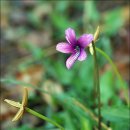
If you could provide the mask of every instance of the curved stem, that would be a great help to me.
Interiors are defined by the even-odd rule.
[[[94,55],[94,63],[95,67],[94,65],[95,71],[95,82],[97,90],[98,98],[98,129],[101,130],[101,112],[100,105],[101,107],[100,94],[100,88],[99,77],[99,73],[97,59],[95,46],[93,41],[92,44],[92,45],[94,52],[93,57]]]
[[[112,67],[114,71],[117,76],[117,77],[119,80],[123,88],[126,88],[126,85],[123,79],[118,70],[116,66],[111,59],[105,52],[100,49],[96,47],[95,50],[96,48],[96,52],[97,51],[101,54],[108,60]],[[125,95],[126,101],[129,107],[129,102],[128,93],[129,92],[125,91],[126,94]]]
[[[57,123],[50,119],[45,116],[44,116],[41,114],[31,109],[26,107],[25,110],[31,114],[42,119],[43,120],[47,120],[45,121],[49,122],[62,130],[64,130],[64,128]]]
[[[100,49],[96,47],[96,50],[100,53],[108,60],[112,67],[115,73],[120,81],[123,87],[124,86],[125,86],[124,82],[122,78],[122,77],[118,71],[118,70],[116,66],[111,59],[105,52]]]

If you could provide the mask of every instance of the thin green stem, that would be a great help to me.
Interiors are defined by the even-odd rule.
[[[95,70],[95,79],[96,77],[95,82],[97,90],[98,98],[98,121],[99,119],[98,124],[98,129],[101,130],[101,110],[100,105],[101,107],[100,94],[100,88],[99,77],[99,73],[97,59],[95,46],[93,41],[92,44],[92,45],[94,52],[93,57],[94,55],[94,62],[95,68],[94,66]]]
[[[112,67],[115,73],[120,81],[123,87],[124,86],[125,86],[124,82],[122,78],[122,77],[118,71],[118,70],[116,66],[111,59],[105,52],[100,49],[96,47],[96,50],[100,53],[108,60]]]
[[[57,127],[62,130],[64,130],[64,128],[62,126],[50,119],[45,116],[44,116],[37,112],[31,109],[26,107],[25,110],[31,114],[37,117],[41,118],[41,119],[46,121],[49,122]]]
[[[118,70],[116,66],[111,59],[105,52],[100,49],[96,47],[95,50],[96,48],[96,52],[97,51],[101,54],[108,60],[112,67],[114,71],[117,76],[117,78],[118,78],[120,82],[122,87],[125,88],[126,88],[126,85],[123,79]],[[125,95],[126,101],[129,107],[128,91],[127,93],[127,90]]]

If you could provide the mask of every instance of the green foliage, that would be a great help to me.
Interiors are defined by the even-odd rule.
[[[13,68],[15,67],[17,71],[26,70],[26,68],[35,63],[42,65],[44,69],[44,75],[42,75],[45,80],[51,80],[59,83],[62,87],[63,91],[59,94],[55,94],[51,95],[49,92],[45,91],[37,84],[36,86],[31,84],[16,80],[14,77],[7,77],[7,79],[2,78],[1,81],[2,83],[7,84],[19,85],[33,88],[37,90],[41,94],[35,94],[31,98],[29,104],[37,102],[37,97],[42,100],[40,101],[42,105],[37,107],[39,111],[39,108],[46,115],[65,127],[65,130],[93,130],[97,125],[93,118],[91,117],[89,113],[85,112],[73,103],[72,98],[81,101],[87,109],[91,110],[94,115],[98,104],[95,103],[97,96],[95,93],[94,78],[94,71],[93,58],[88,51],[87,60],[81,62],[77,61],[71,70],[67,70],[65,64],[66,59],[70,56],[68,54],[65,58],[65,55],[60,53],[51,57],[44,57],[46,54],[46,49],[41,48],[37,45],[28,41],[27,42],[25,38],[21,46],[29,52],[30,56],[26,61],[24,59],[19,65],[11,66]],[[116,35],[124,24],[125,22],[122,15],[123,9],[122,7],[112,9],[108,11],[100,11],[98,6],[98,2],[94,1],[84,1],[80,2],[76,1],[48,1],[42,0],[32,8],[26,9],[27,26],[23,26],[18,28],[11,28],[6,32],[5,30],[5,37],[9,40],[14,41],[19,39],[32,31],[39,31],[44,30],[43,27],[48,28],[52,31],[52,39],[48,39],[52,41],[52,44],[57,44],[57,42],[65,41],[64,33],[66,28],[71,27],[76,30],[76,35],[78,36],[85,32],[82,31],[94,32],[96,27],[101,24],[101,33],[99,39],[95,44],[112,58],[114,53],[113,49],[111,45],[114,44],[112,38],[116,38]],[[128,130],[130,126],[128,120],[130,119],[129,114],[129,109],[123,101],[118,93],[120,89],[120,84],[119,80],[115,76],[111,68],[110,69],[102,68],[109,62],[99,53],[97,53],[98,58],[99,70],[101,69],[100,78],[101,93],[102,111],[103,123],[109,123],[111,128],[114,130]],[[39,130],[43,129],[46,130],[55,129],[54,126],[49,123],[44,123],[46,124],[38,128],[33,128],[26,125],[18,126],[17,128],[13,128],[10,130]],[[44,103],[42,94],[49,94],[49,99],[53,99],[53,105]],[[39,13],[35,12],[35,8],[40,8],[40,10],[44,9],[47,13],[39,15]],[[30,25],[28,28],[28,24]],[[41,81],[43,83],[45,82]]]
[[[28,20],[32,26],[36,27],[37,28],[43,27],[42,26],[42,22],[41,22],[39,17],[37,17],[39,16],[34,13],[36,12],[30,12],[27,14]]]
[[[129,119],[129,108],[121,106],[122,107],[118,106],[120,107],[106,107],[102,109],[102,113],[104,118],[110,121],[115,122],[119,122],[119,121],[128,123]]]
[[[63,62],[59,61],[57,62],[55,62],[53,68],[54,66],[54,68],[56,75],[57,80],[63,84],[68,85],[66,84],[70,84],[70,82],[71,82],[74,75],[74,73],[70,71],[67,70]]]
[[[64,13],[67,9],[69,5],[69,1],[60,1],[55,3],[56,5],[55,4],[56,8],[55,6],[56,11],[61,12],[59,13]]]
[[[114,79],[112,71],[107,71],[100,77],[100,81],[101,93],[101,101],[105,104],[106,102],[107,104],[109,100],[113,98],[112,96],[114,95],[114,89],[113,88],[114,86],[113,77]]]
[[[130,125],[129,124],[130,117],[129,116],[129,108],[121,106],[117,107],[108,107],[102,108],[102,114],[105,120],[110,121],[112,126],[113,126],[115,130],[120,130],[125,129],[123,130],[128,130]]]
[[[83,117],[81,117],[81,126],[80,130],[92,130],[91,122],[87,119]]]
[[[54,35],[59,38],[59,39],[64,37],[64,33],[65,29],[69,27],[74,28],[78,27],[77,26],[77,25],[76,21],[71,21],[73,22],[69,21],[68,22],[67,16],[64,16],[64,17],[60,14],[58,12],[54,12],[51,17],[52,25],[56,28],[58,32],[57,31]]]
[[[110,11],[107,12],[104,17],[104,24],[105,22],[104,32],[108,35],[112,36],[116,35],[116,34],[121,27],[122,27],[124,23],[124,19],[122,17],[121,19],[122,12],[122,8],[117,8],[117,9]]]
[[[40,60],[43,56],[43,54],[44,54],[42,49],[38,47],[34,44],[27,42],[28,43],[25,42],[23,46],[25,47],[23,48],[26,48],[32,55],[36,60]]]
[[[89,22],[98,22],[100,17],[99,11],[97,10],[96,5],[94,1],[86,1],[85,4],[85,8],[84,6],[85,10],[86,20]]]
[[[15,128],[11,128],[11,130],[37,130],[39,129],[31,128],[27,125],[22,125],[21,127]]]

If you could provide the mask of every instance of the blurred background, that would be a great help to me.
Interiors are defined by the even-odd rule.
[[[77,62],[71,70],[67,70],[65,64],[68,55],[56,52],[55,48],[57,43],[65,40],[65,30],[69,27],[75,29],[77,37],[78,37],[84,33],[94,33],[99,24],[101,31],[99,39],[96,43],[96,46],[106,52],[112,59],[118,68],[120,73],[127,84],[130,82],[129,75],[130,68],[129,67],[130,62],[129,57],[130,42],[129,38],[130,12],[129,2],[124,0],[114,1],[110,0],[110,1],[60,1],[30,0],[0,0],[1,10],[0,9],[1,16],[1,52],[1,114],[0,118],[2,130],[59,130],[51,124],[29,114],[25,113],[23,117],[20,121],[16,122],[11,121],[13,117],[18,110],[15,108],[3,102],[5,98],[17,101],[21,101],[24,86],[28,87],[29,92],[28,107],[52,119],[62,125],[67,130],[96,130],[97,123],[89,113],[85,112],[81,109],[73,102],[72,98],[80,102],[90,111],[97,116],[97,106],[95,89],[94,84],[94,70],[93,59],[88,50],[88,59],[82,62]],[[97,53],[98,57],[98,62],[100,70],[101,101],[102,107],[102,120],[109,128],[109,126],[114,130],[129,130],[129,110],[127,106],[128,92],[129,88],[121,85],[111,66],[105,58],[99,53]]]

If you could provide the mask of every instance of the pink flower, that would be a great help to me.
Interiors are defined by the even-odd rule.
[[[71,68],[76,61],[77,60],[82,61],[86,59],[87,55],[85,51],[85,49],[92,41],[94,39],[92,34],[84,34],[80,37],[77,40],[76,38],[75,31],[71,28],[67,28],[69,29],[65,30],[65,35],[67,42],[62,42],[57,44],[56,49],[58,51],[59,51],[63,53],[71,53],[71,56],[67,59],[66,63],[66,67],[69,69]]]

